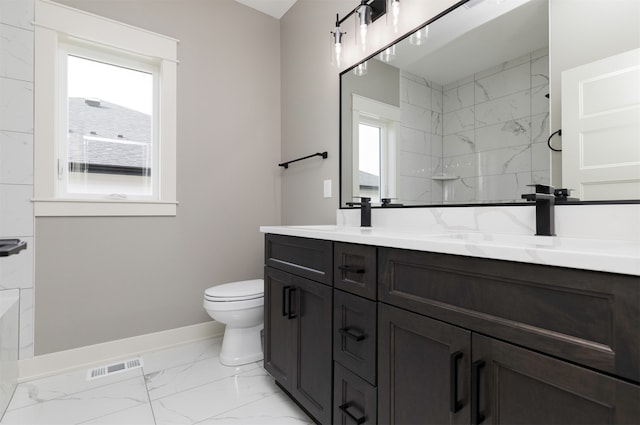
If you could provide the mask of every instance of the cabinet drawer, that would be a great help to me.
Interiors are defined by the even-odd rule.
[[[640,381],[640,284],[637,277],[606,273],[469,257],[379,247],[379,299],[387,303],[543,352],[637,381]]]
[[[332,274],[332,242],[328,241],[279,235],[268,234],[265,238],[265,264],[270,267],[282,270],[290,273],[326,284],[331,286]]]
[[[363,424],[377,424],[377,399],[376,388],[352,372],[335,362],[334,373],[334,390],[333,423],[344,425],[356,423]]]
[[[376,320],[376,303],[366,299],[334,289],[334,324],[333,335],[334,347],[333,351],[334,359],[372,384],[376,385],[376,353],[377,343]]]
[[[376,300],[377,289],[376,274],[377,270],[376,263],[376,247],[372,246],[343,243],[336,242],[334,245],[334,262],[335,266],[334,275],[334,287],[372,300]]]

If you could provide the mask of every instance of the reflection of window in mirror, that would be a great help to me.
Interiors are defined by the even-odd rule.
[[[370,197],[373,203],[379,203],[382,198],[396,198],[396,192],[397,168],[396,164],[397,150],[397,135],[399,126],[400,112],[398,107],[353,94],[353,139],[359,142],[353,144],[353,185],[352,189],[354,197]]]
[[[380,156],[381,144],[383,141],[383,134],[386,133],[383,123],[365,123],[361,121],[359,127],[359,192],[357,196],[371,198],[372,202],[380,202],[380,176],[381,172],[380,161]],[[374,120],[365,120],[369,122]]]

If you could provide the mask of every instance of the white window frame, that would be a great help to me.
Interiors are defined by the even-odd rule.
[[[396,198],[397,184],[397,142],[401,116],[399,107],[391,105],[352,93],[352,114],[353,166],[353,193],[359,193],[360,189],[359,174],[359,123],[381,127],[381,137],[380,192],[380,198]]]
[[[177,40],[145,30],[45,0],[35,0],[35,28],[34,139],[34,211],[36,216],[175,216],[177,211],[176,190],[176,127],[177,73]],[[58,158],[63,135],[60,129],[67,112],[62,106],[66,101],[66,91],[60,81],[66,66],[61,59],[61,54],[70,46],[80,46],[84,49],[94,48],[96,53],[120,56],[125,60],[132,57],[144,62],[153,63],[158,70],[159,107],[152,118],[158,122],[157,130],[160,136],[157,146],[159,152],[157,166],[152,172],[159,174],[152,199],[122,199],[97,195],[88,199],[84,197],[71,198],[60,193],[58,186]]]

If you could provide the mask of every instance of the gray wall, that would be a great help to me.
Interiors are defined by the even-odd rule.
[[[231,281],[259,277],[263,274],[263,238],[258,229],[260,225],[280,223],[280,93],[280,21],[229,0],[60,0],[61,3],[179,39],[177,193],[179,203],[177,217],[36,218],[35,351],[42,354],[194,324],[211,320],[202,307],[203,292],[207,287]]]
[[[314,159],[297,163],[282,173],[282,224],[322,224],[335,223],[339,188],[339,72],[364,59],[369,55],[458,1],[454,0],[403,0],[398,34],[394,34],[384,18],[371,25],[368,47],[364,52],[354,42],[355,22],[351,19],[344,23],[342,30],[348,32],[344,43],[345,65],[340,69],[333,68],[330,64],[329,31],[333,29],[336,13],[344,16],[357,5],[358,1],[330,0],[299,0],[281,20],[282,111],[282,159],[287,160],[326,150],[330,156],[326,160]],[[333,197],[323,198],[323,183],[325,179],[332,179]]]

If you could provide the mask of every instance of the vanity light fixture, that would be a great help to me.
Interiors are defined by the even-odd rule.
[[[351,15],[355,16],[356,34],[356,42],[360,44],[363,50],[366,50],[366,42],[369,25],[387,12],[387,2],[394,3],[398,3],[399,0],[360,0],[360,4],[340,20],[337,14],[335,30],[330,32],[331,36],[331,50],[332,48],[331,59],[332,63],[339,67],[341,63],[343,46],[342,39],[346,33],[341,31],[340,27]]]
[[[342,37],[347,33],[341,31],[340,25],[339,14],[336,14],[336,22],[334,31],[330,31],[331,37],[330,41],[331,45],[331,61],[334,66],[339,67],[341,66],[343,53],[342,44]]]
[[[424,27],[419,29],[410,35],[409,40],[410,44],[417,46],[420,46],[426,43],[428,37],[429,27],[430,26],[426,26]]]

